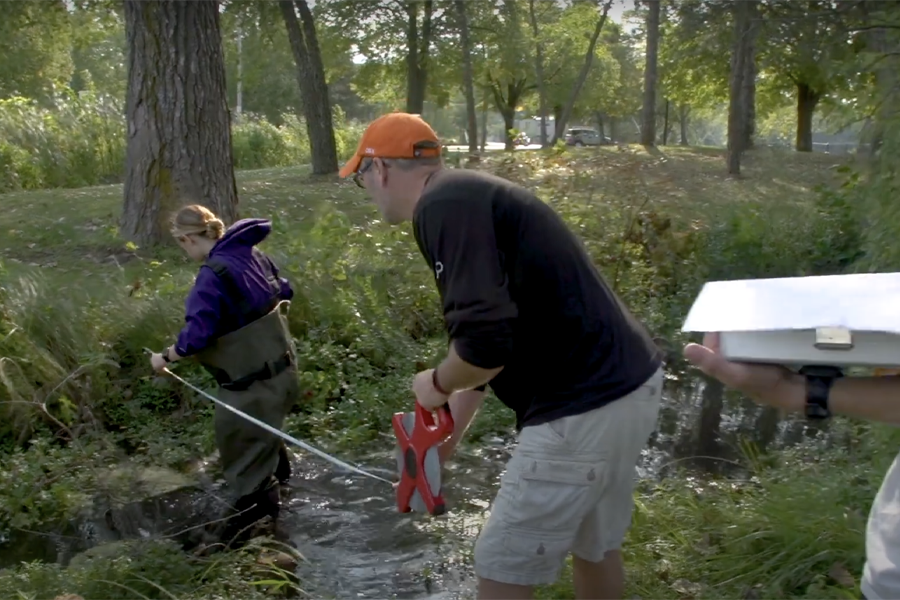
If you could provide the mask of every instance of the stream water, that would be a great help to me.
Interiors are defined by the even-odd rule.
[[[312,597],[349,599],[386,598],[433,600],[473,597],[475,581],[470,562],[474,541],[494,494],[513,440],[493,438],[458,454],[445,470],[444,492],[450,511],[442,517],[397,512],[393,490],[387,483],[340,471],[299,449],[292,449],[294,471],[281,525],[306,560],[297,567],[304,591]],[[787,441],[798,434],[791,423],[770,422],[765,412],[708,388],[680,399],[668,398],[657,429],[639,464],[639,476],[647,480],[667,476],[673,463],[691,467],[690,457],[705,456],[695,467],[709,471],[735,465],[737,438],[743,435],[766,445],[773,440]],[[20,532],[5,540],[0,538],[0,568],[31,559],[66,562],[76,551],[117,539],[172,534],[217,510],[218,494],[206,488],[189,487],[127,506],[110,522],[109,514],[69,525],[52,535]],[[393,473],[396,464],[387,439],[384,454],[357,458],[361,466]],[[758,440],[760,432],[772,439]]]

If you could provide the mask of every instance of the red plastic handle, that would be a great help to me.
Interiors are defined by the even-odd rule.
[[[424,431],[428,432],[428,439],[434,441],[431,445],[442,442],[453,433],[454,427],[454,421],[448,405],[442,405],[437,409],[438,417],[436,424],[432,412],[425,408],[416,400],[415,404],[416,424],[416,430],[422,424]]]

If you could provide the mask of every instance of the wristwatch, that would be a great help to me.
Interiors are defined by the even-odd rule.
[[[170,345],[161,352],[162,359],[163,359],[165,363],[169,363],[171,362],[169,356]]]
[[[814,420],[822,420],[832,416],[828,403],[830,390],[834,380],[843,376],[842,372],[839,368],[828,366],[805,366],[798,372],[806,377],[806,397],[805,414],[807,418]]]

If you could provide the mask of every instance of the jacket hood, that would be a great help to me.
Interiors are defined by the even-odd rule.
[[[249,218],[237,221],[232,226],[228,228],[223,236],[214,246],[212,252],[227,252],[243,248],[251,248],[264,240],[271,232],[272,228],[272,224],[270,220],[259,218]]]

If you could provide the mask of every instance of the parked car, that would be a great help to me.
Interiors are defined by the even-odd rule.
[[[576,127],[567,129],[565,139],[565,144],[572,146],[589,146],[610,145],[614,143],[612,139],[606,136],[601,136],[597,130],[589,128]]]

